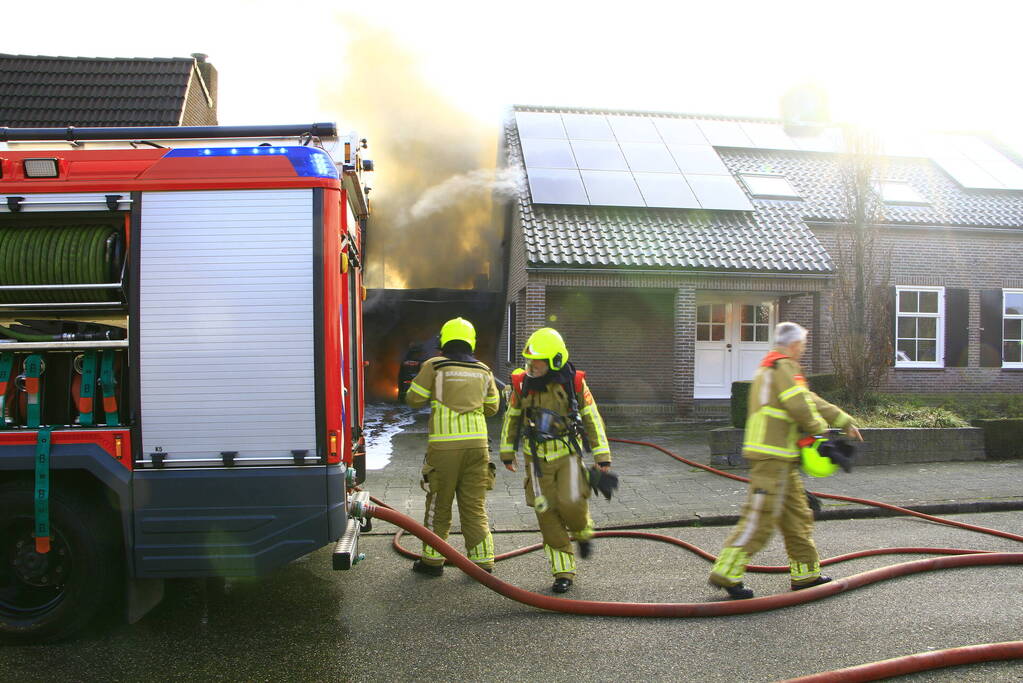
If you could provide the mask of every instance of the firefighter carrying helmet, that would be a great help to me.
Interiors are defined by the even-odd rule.
[[[543,360],[547,361],[552,371],[559,371],[569,359],[569,353],[563,339],[559,333],[552,328],[541,328],[534,332],[527,341],[522,354],[524,358]]]
[[[440,334],[440,345],[442,349],[448,342],[458,340],[467,342],[473,352],[475,350],[476,340],[476,333],[473,325],[468,321],[460,317],[448,321],[442,326]]]
[[[810,476],[819,478],[831,476],[841,467],[845,472],[851,472],[853,462],[855,458],[855,447],[842,439],[830,439],[820,436],[807,437],[806,441],[813,441],[804,445],[803,441],[800,442],[801,465],[804,472]]]

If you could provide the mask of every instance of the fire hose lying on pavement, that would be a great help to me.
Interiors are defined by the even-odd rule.
[[[959,567],[1007,565],[1023,565],[1023,552],[1015,553],[948,548],[904,547],[865,550],[821,560],[822,566],[863,557],[885,554],[932,554],[944,556],[901,563],[867,571],[796,592],[734,601],[691,603],[635,603],[576,600],[543,595],[509,584],[480,568],[429,529],[377,499],[372,504],[353,503],[351,515],[365,519],[375,518],[398,526],[392,545],[401,554],[414,559],[420,556],[401,547],[399,541],[404,529],[435,549],[451,563],[487,587],[506,597],[537,608],[573,614],[632,617],[708,617],[761,612],[814,601],[877,582],[916,573]],[[866,681],[888,676],[968,663],[1023,657],[1023,640],[924,653],[796,679],[800,681]],[[943,524],[1023,542],[1023,536],[934,516],[871,500],[830,494],[814,493],[818,497],[877,507]],[[714,555],[677,538],[655,533],[634,531],[600,531],[595,537],[641,538],[678,545],[712,562],[716,559]],[[610,439],[615,442],[652,447],[685,464],[741,482],[749,480],[684,458],[656,444],[622,439]],[[538,550],[541,543],[500,554],[495,560],[500,561]],[[770,573],[789,572],[788,566],[749,565],[748,571]]]

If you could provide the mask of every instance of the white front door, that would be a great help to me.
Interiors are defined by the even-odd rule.
[[[752,379],[759,362],[770,348],[774,317],[774,307],[772,301],[703,301],[697,303],[695,355],[694,399],[730,398],[732,382]]]

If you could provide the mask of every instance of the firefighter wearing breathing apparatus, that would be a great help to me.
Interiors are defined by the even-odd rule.
[[[603,422],[582,371],[577,371],[569,361],[569,353],[561,335],[553,328],[542,328],[530,335],[522,355],[527,359],[526,367],[512,372],[510,394],[501,434],[500,457],[508,471],[516,471],[516,453],[522,443],[526,468],[525,492],[527,505],[534,507],[554,581],[552,591],[562,593],[568,591],[575,577],[576,565],[573,539],[578,543],[579,555],[585,559],[590,555],[594,526],[589,514],[588,501],[591,487],[609,499],[617,484],[617,476],[610,471],[611,453]],[[587,470],[580,459],[584,450],[591,453],[596,466]]]
[[[819,445],[822,440],[814,436],[826,432],[830,425],[844,430],[849,437],[863,441],[849,414],[809,391],[798,361],[805,349],[807,330],[795,323],[783,322],[775,328],[775,348],[761,362],[750,388],[743,454],[751,464],[749,490],[738,524],[726,541],[710,575],[710,584],[725,589],[731,599],[752,598],[754,592],[743,585],[742,580],[751,557],[765,546],[777,526],[781,531],[789,558],[791,589],[797,590],[829,582],[831,578],[821,575],[819,557],[811,536],[813,520],[799,472],[800,464],[810,476],[826,476],[834,471],[834,463],[821,456]]]
[[[428,448],[422,471],[422,486],[426,493],[425,525],[443,539],[447,538],[452,520],[451,503],[457,497],[460,521],[468,558],[485,570],[492,572],[494,567],[494,546],[485,506],[486,491],[493,489],[496,468],[490,461],[486,417],[497,414],[500,398],[491,370],[472,355],[476,342],[475,328],[468,320],[456,318],[445,322],[440,333],[441,355],[425,361],[408,388],[405,399],[412,408],[431,404],[428,432]],[[424,542],[421,558],[413,564],[413,571],[430,576],[441,576],[445,557]]]

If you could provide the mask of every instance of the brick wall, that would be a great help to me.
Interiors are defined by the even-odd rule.
[[[672,380],[672,400],[678,412],[684,415],[692,412],[693,403],[695,363],[696,293],[694,287],[680,287],[675,290],[673,303],[674,315],[673,333],[674,339],[674,350]]]
[[[659,290],[590,289],[551,287],[547,289],[547,324],[558,330],[565,339],[573,363],[579,368],[587,371],[587,380],[598,401],[653,403],[669,402],[672,396],[674,345],[674,292]]]
[[[778,309],[778,322],[794,322],[806,328],[809,332],[806,349],[801,364],[806,372],[816,372],[820,364],[818,356],[822,331],[819,327],[819,319],[817,301],[820,295],[814,294],[806,295],[780,297]]]
[[[940,228],[889,228],[881,236],[881,253],[891,252],[891,285],[940,286],[969,289],[968,367],[928,369],[920,368],[892,368],[881,390],[893,392],[1023,392],[1023,371],[980,367],[980,290],[1019,287],[1023,276],[1023,230],[948,229]],[[836,227],[813,226],[814,232],[828,251],[835,254]],[[823,317],[831,314],[826,296],[821,309]]]

